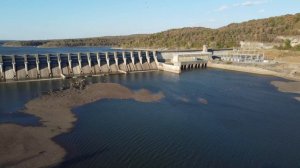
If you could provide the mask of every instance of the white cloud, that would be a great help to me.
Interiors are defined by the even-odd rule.
[[[265,9],[262,9],[257,12],[259,13],[264,13],[265,11]]]
[[[271,0],[255,0],[257,1],[251,0],[247,0],[249,1],[245,1],[241,3],[235,3],[231,5],[225,5],[221,6],[217,9],[214,11],[219,12],[220,12],[230,9],[230,8],[245,7],[255,6],[267,3]],[[265,11],[260,10],[260,13],[262,13]]]
[[[215,10],[220,12],[226,10],[230,7],[226,5],[224,5]]]
[[[260,0],[258,1],[246,1],[242,3],[237,3],[232,6],[236,7],[242,7],[253,6],[267,3],[268,2],[264,0]]]

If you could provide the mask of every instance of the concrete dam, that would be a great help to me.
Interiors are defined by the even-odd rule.
[[[80,53],[68,53],[46,54],[36,54],[14,55],[0,55],[0,81],[3,82],[13,80],[30,80],[43,79],[67,77],[80,76],[89,76],[105,74],[127,73],[137,71],[162,70],[177,73],[181,73],[182,70],[197,68],[206,68],[207,60],[184,61],[174,64],[166,64],[162,62],[166,57],[170,60],[170,55],[163,52],[151,51],[117,51],[113,52]],[[178,52],[172,57],[176,57],[178,62]],[[180,52],[182,57],[184,57],[184,53]]]

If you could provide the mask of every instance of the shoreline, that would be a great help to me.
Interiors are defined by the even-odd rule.
[[[217,63],[208,62],[208,67],[213,68],[228,70],[242,72],[250,73],[255,74],[264,75],[273,76],[289,80],[296,81],[300,81],[300,77],[298,77],[282,73],[269,70],[258,67],[250,66],[233,65],[229,64]]]
[[[265,75],[278,77],[283,79],[290,80],[288,81],[272,81],[270,84],[277,88],[278,91],[288,93],[292,93],[297,95],[293,98],[296,100],[300,102],[300,77],[293,76],[288,74],[277,72],[265,69],[259,67],[249,66],[234,65],[228,64],[218,64],[209,62],[208,65],[209,67],[214,68],[228,70],[242,72],[256,74],[261,75]]]
[[[75,115],[72,111],[74,108],[104,99],[121,99],[119,100],[130,99],[145,103],[157,102],[164,98],[164,94],[162,92],[154,93],[144,89],[136,90],[131,90],[119,84],[111,83],[99,83],[89,85],[83,90],[70,89],[62,91],[54,92],[50,94],[41,96],[32,100],[25,104],[24,113],[38,117],[41,124],[41,126],[23,126],[15,124],[0,124],[0,167],[28,168],[35,167],[45,167],[57,165],[63,161],[67,151],[52,139],[64,133],[70,132],[76,123],[77,119]]]

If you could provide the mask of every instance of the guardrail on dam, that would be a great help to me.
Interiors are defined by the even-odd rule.
[[[11,55],[0,55],[0,81],[13,80],[37,79],[48,78],[58,78],[64,76],[87,75],[91,75],[113,73],[123,73],[135,71],[139,71],[158,70],[157,63],[156,51],[124,51],[120,52],[107,52],[87,53],[47,54],[43,54]]]

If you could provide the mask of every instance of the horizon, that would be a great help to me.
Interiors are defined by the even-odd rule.
[[[190,0],[185,2],[166,0],[162,2],[158,1],[136,0],[128,2],[117,0],[107,2],[101,2],[94,0],[87,2],[80,0],[66,0],[62,1],[54,0],[47,0],[43,1],[33,0],[29,1],[23,0],[1,0],[0,5],[2,8],[0,11],[0,18],[4,26],[0,27],[0,32],[3,32],[0,36],[0,41],[29,40],[47,40],[76,39],[93,38],[111,36],[124,36],[128,35],[157,33],[171,29],[175,29],[193,27],[202,27],[216,29],[232,23],[239,23],[255,19],[260,19],[298,13],[297,5],[300,3],[296,1],[290,0],[286,2],[281,2],[273,0],[234,0],[207,2],[201,2]],[[202,8],[204,6],[209,8]]]

